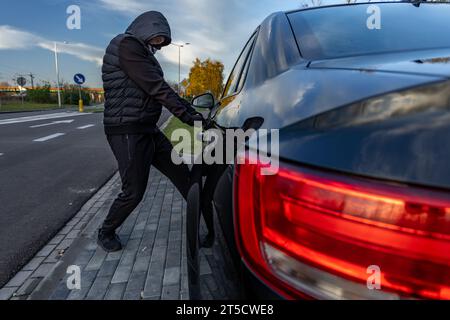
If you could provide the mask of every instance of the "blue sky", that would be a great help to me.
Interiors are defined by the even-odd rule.
[[[182,50],[182,77],[187,76],[191,63],[195,57],[219,59],[224,62],[228,73],[241,49],[252,32],[263,19],[272,12],[300,8],[305,1],[297,0],[84,0],[76,1],[54,0],[2,0],[0,15],[0,81],[10,81],[18,74],[34,73],[38,82],[44,80],[55,82],[55,73],[54,58],[52,50],[53,42],[57,41],[61,52],[59,57],[61,78],[71,83],[75,73],[84,73],[87,78],[87,85],[97,87],[102,86],[100,70],[101,59],[104,51],[110,40],[117,34],[122,33],[136,16],[147,10],[157,10],[164,13],[172,27],[173,41],[177,43],[188,42],[192,44]],[[162,64],[168,80],[176,81],[178,77],[178,49],[171,46],[158,53],[158,57]],[[67,15],[66,10],[69,5],[78,5],[81,9],[81,30],[69,30],[66,26]]]

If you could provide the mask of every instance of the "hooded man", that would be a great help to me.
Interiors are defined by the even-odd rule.
[[[185,164],[175,165],[171,159],[172,144],[160,131],[157,126],[163,106],[182,121],[193,126],[195,121],[202,121],[203,117],[198,113],[166,83],[162,69],[154,55],[156,51],[171,43],[171,30],[165,17],[160,12],[150,11],[141,15],[130,25],[125,34],[120,34],[111,41],[104,57],[102,72],[105,94],[104,126],[108,141],[117,161],[122,182],[122,191],[115,200],[98,234],[98,244],[107,252],[120,251],[122,247],[119,239],[115,232],[141,201],[146,189],[151,164],[170,179],[185,199],[189,188],[189,169]]]

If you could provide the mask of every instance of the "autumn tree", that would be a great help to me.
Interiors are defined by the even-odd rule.
[[[194,96],[202,94],[206,92],[210,92],[217,98],[220,96],[223,90],[224,74],[223,76],[224,66],[222,62],[209,59],[202,61],[197,57],[193,66],[190,71],[188,80],[187,81],[186,95],[190,96]]]

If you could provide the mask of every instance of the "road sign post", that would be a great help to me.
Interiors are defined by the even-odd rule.
[[[22,88],[25,86],[27,81],[26,80],[23,76],[21,76],[16,79],[18,86],[19,84],[19,88],[21,99],[22,105],[23,107],[24,102],[24,98],[23,93],[21,89]]]
[[[80,113],[84,112],[84,105],[81,92],[81,85],[79,85],[79,111]]]
[[[74,81],[79,87],[79,111],[80,113],[84,112],[84,105],[82,97],[81,89],[81,85],[84,84],[86,79],[84,75],[82,74],[76,74],[74,77]]]

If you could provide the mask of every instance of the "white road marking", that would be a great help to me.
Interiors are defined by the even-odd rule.
[[[96,126],[94,124],[91,124],[83,126],[76,128],[79,130],[81,130],[93,127]]]
[[[11,124],[12,124],[35,121],[54,119],[61,118],[65,118],[78,116],[82,116],[91,114],[93,113],[65,112],[63,113],[59,112],[61,113],[57,113],[42,115],[13,118],[0,120],[0,125]]]
[[[0,156],[3,156],[4,154],[5,153],[0,153]]]
[[[57,124],[69,124],[73,122],[74,120],[72,119],[70,120],[54,121],[53,122],[39,125],[30,126],[30,128],[35,128],[44,127]]]
[[[52,135],[51,135],[37,139],[33,140],[35,142],[43,142],[62,136],[66,134],[64,133],[57,133]]]

